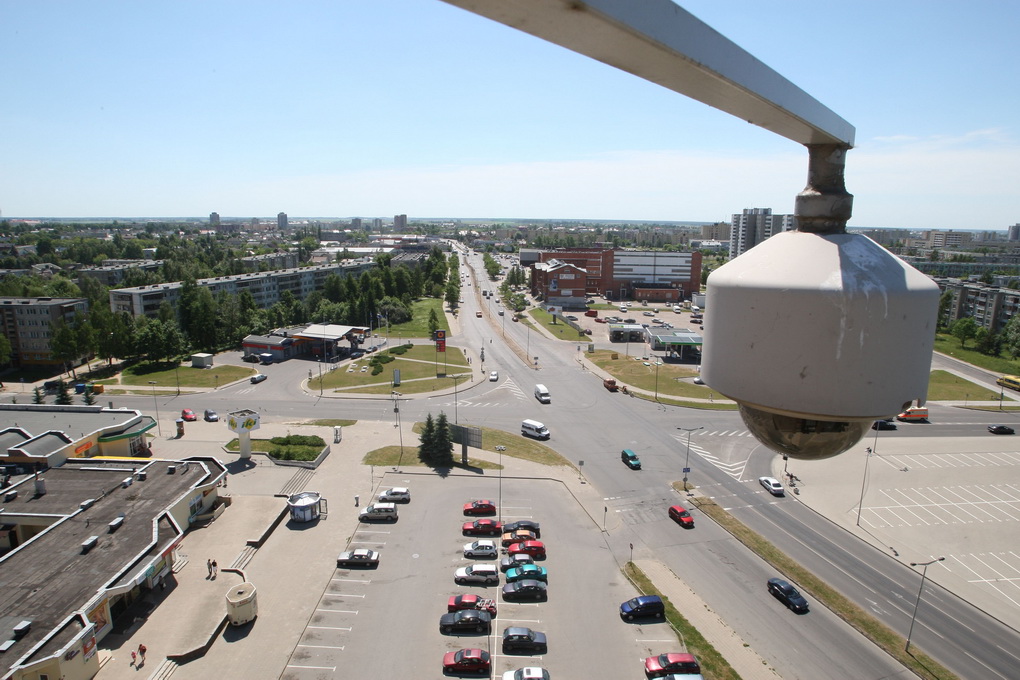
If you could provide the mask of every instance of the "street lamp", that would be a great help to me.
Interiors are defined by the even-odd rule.
[[[873,450],[871,447],[866,447],[866,462],[862,481],[862,485],[859,506],[856,523],[859,528],[860,525],[860,521],[863,505],[863,498],[864,496],[867,477],[868,466]]]
[[[462,376],[458,375],[451,376],[455,384],[455,424],[459,423],[458,422],[458,391],[457,389],[459,380]]]
[[[179,367],[179,362],[178,360],[175,366],[176,388],[176,393],[178,397],[180,394]]]
[[[691,432],[703,429],[703,425],[696,428],[689,428],[677,427],[678,430],[687,432],[687,448],[684,469],[683,471],[684,475],[683,479],[684,485],[684,491],[688,492],[688,477],[690,468],[689,467],[690,444]]]
[[[908,633],[906,644],[905,651],[909,651],[911,637],[925,581],[927,567],[936,562],[945,561],[945,556],[922,563],[910,563],[910,567],[923,566],[922,577]]]
[[[402,438],[402,431],[400,425],[400,420],[399,397],[402,396],[401,393],[395,391],[391,391],[391,395],[393,399],[394,406],[395,420],[396,420],[395,425],[397,427],[400,446],[400,451],[398,457],[398,464],[397,469],[398,471],[402,460],[403,449]]]
[[[156,381],[148,381],[151,387],[154,402],[154,406],[156,411],[156,419],[159,436],[162,437],[161,428],[159,417],[158,405],[154,388],[157,383]]]
[[[322,361],[321,357],[318,361],[318,367],[320,387],[320,398],[323,394],[322,370]]]

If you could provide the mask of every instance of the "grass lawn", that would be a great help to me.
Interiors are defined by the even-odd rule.
[[[577,331],[570,326],[560,321],[553,323],[554,316],[543,309],[535,307],[528,310],[528,313],[534,321],[547,329],[554,337],[571,342],[576,342],[580,340],[586,342],[590,341],[590,337]]]
[[[1020,360],[1015,360],[1000,356],[994,357],[983,354],[973,349],[973,340],[970,346],[964,348],[960,346],[960,341],[951,335],[945,334],[937,334],[935,341],[934,350],[939,352],[993,372],[1012,375],[1020,375]]]
[[[625,347],[621,346],[620,350],[600,350],[584,354],[590,361],[609,373],[620,382],[655,393],[657,385],[659,395],[708,399],[713,398],[726,399],[709,387],[702,385],[696,385],[689,380],[698,375],[697,364],[664,362],[656,367],[659,357],[650,356],[646,362],[641,356],[626,356]],[[632,352],[645,352],[644,346],[637,343],[631,343]]]
[[[403,354],[395,354],[387,350],[368,355],[323,374],[321,388],[332,391],[356,388],[358,392],[377,393],[388,393],[394,389],[391,385],[394,369],[399,369],[402,383],[396,390],[406,393],[427,392],[455,386],[451,376],[461,375],[460,385],[473,373],[462,350],[448,345],[445,353],[436,353],[434,345],[415,345]],[[377,355],[393,356],[395,361],[384,364],[382,372],[373,376],[370,359]],[[313,390],[320,389],[320,377],[314,374],[308,385]],[[436,378],[437,372],[448,377]]]
[[[400,344],[402,339],[417,338],[429,338],[431,334],[428,323],[430,310],[435,310],[439,328],[449,331],[449,327],[446,320],[443,301],[436,298],[423,298],[412,303],[412,320],[404,323],[391,325],[385,333],[391,340],[391,344]]]
[[[989,401],[998,400],[1000,396],[999,391],[994,392],[949,372],[940,370],[931,371],[929,383],[928,399],[932,401]],[[1008,400],[1014,398],[1006,392],[1005,396]]]
[[[159,387],[176,387],[179,383],[182,388],[192,387],[212,388],[254,375],[258,371],[252,368],[228,365],[221,365],[208,368],[194,368],[189,363],[176,366],[172,364],[146,362],[128,366],[120,373],[119,384],[124,385],[148,387],[150,381],[155,381]],[[118,384],[117,377],[96,381],[110,386]]]

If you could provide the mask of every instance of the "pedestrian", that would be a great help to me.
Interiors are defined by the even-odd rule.
[[[144,661],[145,656],[147,649],[145,645],[144,644],[140,644],[138,650],[138,654],[142,659]]]
[[[135,665],[137,660],[137,655],[136,653],[133,649],[130,654],[131,654],[131,660],[132,658],[130,665],[134,666]]]
[[[212,579],[215,580],[218,570],[218,566],[216,560],[212,560],[211,564],[212,570]]]
[[[207,579],[211,579],[213,575],[213,563],[211,559],[207,559],[207,569],[208,573],[207,575]]]
[[[360,497],[357,493],[354,496],[354,501],[355,507],[358,507],[360,502]]]

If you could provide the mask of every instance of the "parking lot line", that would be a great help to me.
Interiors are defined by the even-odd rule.
[[[364,598],[367,596],[363,594],[359,595],[355,594],[335,593],[327,593],[326,595],[329,597],[353,597]]]
[[[367,584],[373,582],[370,580],[345,579],[343,578],[334,578],[330,580],[332,581],[349,582]]]
[[[340,610],[321,608],[316,608],[315,612],[316,611],[326,612],[331,613],[338,613],[353,614],[357,615],[359,613],[358,610]]]
[[[311,645],[300,643],[296,646],[301,647],[313,648],[328,649],[336,649],[342,651],[344,650],[344,646],[337,646],[315,645]]]
[[[344,631],[348,632],[352,631],[352,627],[339,627],[317,626],[309,626],[306,628],[310,629],[327,630]]]
[[[334,673],[337,669],[336,665],[332,667],[320,666],[312,666],[296,665],[288,664],[287,668],[305,669],[318,670],[329,670]]]

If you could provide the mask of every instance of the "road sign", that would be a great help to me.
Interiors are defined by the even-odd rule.
[[[686,467],[681,471],[685,474],[688,474],[691,470],[691,468]]]

